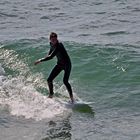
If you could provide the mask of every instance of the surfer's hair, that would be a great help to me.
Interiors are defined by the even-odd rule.
[[[58,38],[57,37],[57,34],[55,32],[51,32],[50,35],[50,39],[54,37]]]

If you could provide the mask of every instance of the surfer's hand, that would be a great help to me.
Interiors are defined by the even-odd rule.
[[[35,61],[34,65],[36,65],[40,63],[42,61],[38,60],[36,61]]]

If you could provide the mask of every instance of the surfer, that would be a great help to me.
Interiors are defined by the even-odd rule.
[[[47,97],[52,98],[54,93],[53,90],[53,81],[59,73],[63,70],[64,70],[64,73],[63,82],[67,89],[70,97],[71,101],[74,102],[74,100],[71,86],[69,82],[68,82],[71,70],[71,61],[69,56],[63,45],[57,38],[57,34],[53,32],[50,35],[50,49],[48,55],[44,58],[37,60],[34,64],[36,65],[44,61],[47,61],[51,59],[55,56],[57,57],[57,63],[51,72],[47,80],[49,89],[49,96]]]

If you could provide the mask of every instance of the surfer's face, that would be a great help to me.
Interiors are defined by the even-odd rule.
[[[58,41],[56,36],[51,36],[50,41],[54,46],[57,42]]]

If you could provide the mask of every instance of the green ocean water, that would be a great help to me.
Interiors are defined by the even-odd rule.
[[[71,42],[63,42],[71,58],[72,62],[72,71],[70,79],[74,91],[77,95],[86,100],[92,101],[96,101],[99,106],[116,108],[137,109],[140,107],[138,106],[139,100],[139,68],[140,70],[139,61],[139,53],[135,47],[126,45],[122,46],[118,44],[119,45],[111,45],[111,44],[104,46],[97,44],[82,44]],[[37,74],[37,73],[41,73],[43,77],[42,79],[46,82],[47,77],[54,66],[56,62],[56,58],[50,61],[44,63],[38,66],[34,66],[34,63],[36,60],[46,56],[48,52],[49,48],[49,42],[44,37],[43,39],[33,40],[21,40],[8,43],[1,48],[1,59],[5,61],[2,62],[7,75],[23,75],[26,79],[29,76],[33,76]],[[59,86],[63,84],[62,79],[63,73],[57,77],[55,81]],[[43,87],[41,91],[42,93],[47,95],[49,93]],[[39,85],[43,84],[41,80]],[[11,59],[11,61],[8,60]]]
[[[63,128],[62,124],[57,120],[54,124],[55,126],[53,129],[54,133],[50,134],[44,137],[56,138],[54,137],[67,139],[71,139],[71,133],[73,133],[73,139],[76,139],[77,137],[86,136],[86,133],[90,133],[89,139],[91,139],[95,136],[96,137],[103,137],[99,133],[104,133],[106,138],[111,138],[117,135],[121,138],[133,137],[137,137],[139,133],[139,126],[137,122],[139,119],[139,103],[140,99],[139,88],[139,68],[140,70],[139,62],[140,58],[139,56],[139,52],[136,47],[126,45],[122,45],[122,46],[118,44],[114,45],[109,44],[104,46],[99,44],[86,44],[71,42],[63,42],[71,58],[73,67],[72,68],[72,72],[70,78],[70,82],[72,86],[74,93],[75,97],[84,100],[82,101],[95,102],[89,106],[91,107],[86,107],[81,110],[73,110],[73,115],[69,118],[70,120],[67,122],[71,123],[70,128],[69,127],[65,130],[68,131],[68,135],[63,135],[60,133],[67,133],[63,131],[58,132],[58,131],[55,127]],[[47,62],[45,62],[37,66],[34,66],[34,61],[45,56],[49,49],[49,42],[46,38],[35,40],[23,39],[25,40],[17,40],[13,42],[8,42],[0,48],[1,64],[5,71],[5,76],[9,77],[3,82],[12,80],[12,86],[10,81],[8,85],[5,89],[6,84],[2,84],[1,91],[4,92],[0,97],[4,99],[8,98],[10,99],[6,102],[11,104],[10,98],[14,98],[16,93],[16,100],[20,97],[25,104],[25,106],[29,107],[31,106],[27,103],[30,97],[33,102],[37,95],[28,95],[28,93],[33,92],[30,86],[31,86],[37,91],[44,96],[48,96],[47,84],[46,80],[51,70],[54,66],[56,62],[56,58]],[[54,80],[55,90],[55,98],[59,98],[61,100],[68,97],[68,93],[63,85],[62,80],[63,72]],[[41,119],[40,115],[36,117],[33,111],[32,119]],[[80,129],[83,129],[83,124],[86,129],[84,129],[82,134],[79,130],[78,125],[80,122]],[[132,131],[130,133],[130,128],[136,129],[134,135]],[[27,91],[23,93],[24,86],[27,87]],[[108,131],[114,131],[110,133],[114,136],[109,136]],[[20,113],[26,118],[29,114],[24,114]],[[120,133],[122,130],[127,136],[127,137]],[[49,134],[49,127],[44,129],[48,130],[47,131]],[[16,113],[16,117],[17,116],[21,115]],[[42,102],[41,106],[43,106],[43,100]],[[15,87],[11,90],[11,87]],[[92,115],[91,112],[95,112]]]

